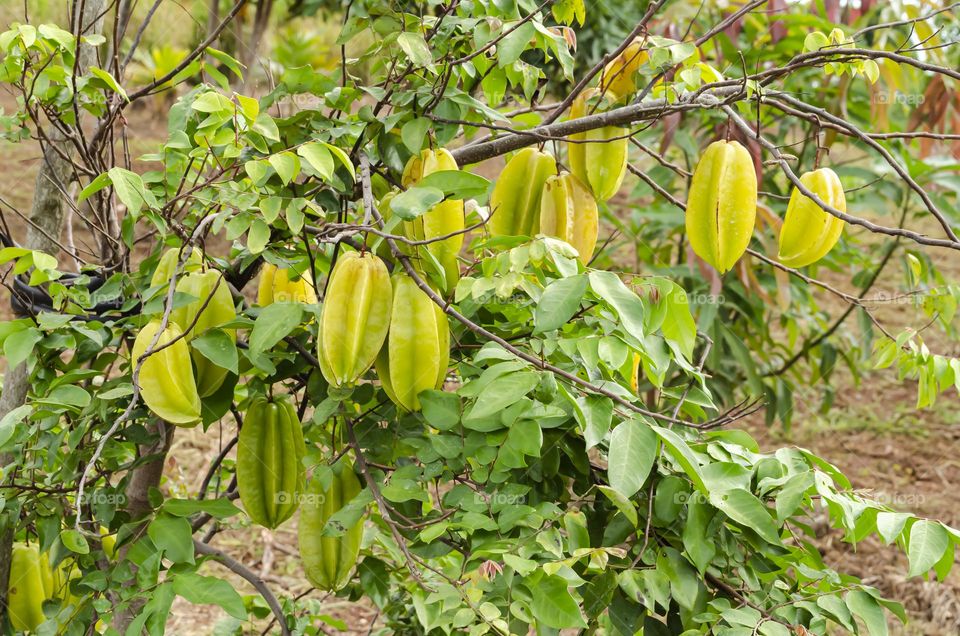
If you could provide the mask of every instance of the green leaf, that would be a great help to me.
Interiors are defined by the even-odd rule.
[[[173,577],[173,588],[177,595],[196,605],[218,605],[231,616],[240,620],[247,620],[247,612],[243,600],[233,586],[228,581],[212,576],[205,576],[190,572],[183,572]]]
[[[271,235],[270,227],[265,221],[260,218],[254,218],[250,225],[247,236],[247,248],[253,254],[259,254],[264,250],[270,239]]]
[[[643,341],[645,337],[644,328],[644,309],[643,304],[639,297],[625,285],[615,273],[606,271],[594,271],[589,273],[589,280],[592,291],[605,301],[616,311],[628,333],[639,341]]]
[[[97,192],[110,185],[112,181],[109,173],[102,173],[92,180],[80,193],[78,197],[78,203],[82,202]]]
[[[634,527],[637,527],[639,519],[635,508],[629,500],[617,491],[610,487],[606,486],[596,486],[600,491],[606,495],[615,506]]]
[[[713,559],[717,551],[713,538],[708,531],[708,527],[715,514],[711,508],[706,504],[694,499],[687,506],[687,518],[683,528],[682,542],[685,550],[694,564],[701,573],[705,572],[707,567]]]
[[[499,412],[521,399],[536,387],[540,379],[537,373],[526,371],[518,371],[498,377],[488,384],[475,403],[466,417],[470,419],[477,419],[489,416]]]
[[[582,299],[587,287],[588,279],[583,274],[556,280],[549,284],[545,289],[536,307],[534,314],[535,333],[540,333],[557,329],[563,325],[579,310]]]
[[[622,421],[614,430],[611,435],[608,459],[608,474],[610,486],[629,499],[642,487],[649,474],[657,455],[658,443],[657,434],[646,424],[634,419]]]
[[[244,169],[247,174],[255,186],[261,186],[265,184],[269,174],[269,163],[262,160],[249,160],[244,163]]]
[[[301,167],[298,157],[289,151],[286,151],[271,155],[267,158],[269,162],[283,182],[286,185],[296,178],[300,171]]]
[[[947,549],[953,549],[949,536],[943,526],[938,522],[920,519],[911,526],[908,547],[909,569],[908,576],[911,577],[925,574],[940,560]]]
[[[490,186],[490,181],[483,177],[469,172],[458,170],[445,170],[431,173],[418,182],[417,187],[422,188],[435,188],[443,192],[445,197],[457,199],[478,198],[485,194]]]
[[[24,404],[6,413],[0,421],[0,448],[2,448],[13,435],[18,425],[33,411],[33,407],[29,404]]]
[[[113,167],[108,172],[117,196],[135,218],[144,206],[155,207],[155,200],[152,194],[147,191],[140,175],[119,167]]]
[[[32,327],[20,331],[15,335],[4,340],[3,347],[4,354],[7,359],[7,368],[14,368],[28,359],[31,354],[35,352],[35,346],[42,338],[42,333],[37,329]]]
[[[126,93],[113,76],[108,72],[95,66],[91,66],[89,69],[92,74],[104,82],[109,88],[122,97],[125,101],[129,101]]]
[[[157,547],[164,555],[168,559],[176,563],[194,563],[194,548],[191,525],[187,519],[166,514],[159,514],[150,524],[148,528],[148,535]]]
[[[324,145],[328,148],[336,159],[340,162],[342,166],[346,168],[350,174],[354,182],[356,181],[356,175],[355,168],[347,154],[340,148],[331,144],[325,143]]]
[[[862,620],[867,629],[870,636],[888,636],[888,626],[886,618],[880,605],[870,594],[861,590],[852,590],[845,597],[846,604],[852,613]]]
[[[652,425],[653,430],[660,436],[661,440],[671,457],[679,464],[698,490],[704,494],[708,493],[700,467],[699,462],[687,443],[675,431]]]
[[[412,220],[420,216],[444,200],[444,192],[436,188],[416,186],[395,196],[390,203],[390,211],[405,220]]]
[[[710,503],[733,520],[741,525],[754,531],[769,543],[780,546],[781,540],[775,524],[768,510],[756,496],[746,490],[739,488],[735,488],[719,493],[710,493]]]
[[[517,61],[530,44],[536,33],[536,27],[529,21],[517,27],[502,39],[497,46],[498,66],[503,68],[513,64]],[[517,25],[512,25],[504,24],[505,29],[511,28]]]
[[[302,313],[302,306],[298,303],[274,303],[262,309],[255,322],[249,338],[249,349],[251,356],[256,357],[271,348],[279,342],[301,323]]]
[[[77,554],[88,554],[90,551],[89,546],[85,538],[79,531],[71,529],[65,529],[60,534],[60,539],[64,546],[71,551]]]
[[[229,500],[224,498],[199,500],[189,499],[168,499],[163,504],[162,509],[174,516],[185,517],[200,513],[206,513],[218,519],[223,519],[237,514],[241,511]]]
[[[324,181],[328,181],[332,176],[335,169],[333,157],[326,144],[315,142],[302,145],[298,149],[297,154],[304,158],[308,163],[318,174]]]
[[[397,42],[408,58],[415,66],[426,67],[431,67],[433,61],[430,49],[423,37],[420,33],[406,32],[398,34]]]
[[[586,624],[580,612],[578,604],[569,592],[567,580],[555,575],[543,577],[534,584],[530,585],[533,596],[531,611],[538,622],[544,625],[555,629],[576,628],[584,628]]]
[[[424,146],[427,134],[431,125],[431,120],[423,117],[419,117],[410,120],[403,125],[401,129],[401,138],[404,144],[409,151],[414,154],[419,153]]]
[[[612,419],[613,409],[613,402],[609,397],[591,394],[577,398],[577,409],[575,409],[575,415],[581,427],[585,441],[588,450],[600,443],[609,431]]]
[[[444,391],[434,390],[430,390],[420,393],[419,398],[423,415],[429,425],[441,431],[447,431],[453,429],[460,421],[460,399],[456,394]]]
[[[199,352],[206,358],[218,366],[239,375],[239,357],[234,339],[221,329],[210,329],[201,336],[192,340],[190,344],[192,348]]]

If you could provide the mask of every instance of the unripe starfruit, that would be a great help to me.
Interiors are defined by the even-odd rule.
[[[812,199],[802,194],[798,188],[793,188],[783,225],[780,231],[778,260],[786,266],[795,268],[809,265],[817,261],[827,254],[839,240],[844,228],[844,221],[826,211]],[[828,168],[823,168],[805,173],[800,177],[800,182],[826,204],[842,212],[846,213],[846,203],[844,191],[839,179],[834,171]]]
[[[547,178],[557,173],[555,158],[530,146],[519,151],[509,160],[497,179],[490,198],[491,217],[490,222],[491,233],[496,236],[533,236],[539,229],[540,198]]]
[[[393,278],[394,290],[394,300],[388,338],[376,361],[376,370],[385,391],[392,401],[406,411],[419,411],[421,406],[418,396],[422,391],[441,387],[446,376],[449,359],[449,327],[446,314],[407,274],[398,274]]]
[[[751,154],[737,141],[721,141],[710,144],[698,164],[692,178],[686,209],[686,230],[691,247],[698,256],[722,273],[731,269],[748,247],[755,223],[757,195],[757,178]]]
[[[11,625],[16,632],[35,631],[39,625],[46,620],[42,608],[44,601],[53,598],[54,586],[53,573],[46,555],[40,554],[37,545],[19,542],[12,545],[8,591],[7,608]]]
[[[312,278],[308,270],[297,276],[291,269],[281,268],[269,263],[265,263],[261,271],[258,287],[258,303],[261,307],[265,307],[276,302],[296,302],[308,304],[317,304],[317,299]],[[297,277],[293,280],[291,276]]]
[[[570,141],[567,145],[569,163],[571,172],[590,188],[597,200],[602,201],[608,200],[618,192],[626,173],[629,149],[629,130],[613,125],[569,135]],[[598,94],[597,89],[586,89],[574,100],[570,110],[570,119],[578,119],[591,114],[587,102]]]
[[[383,261],[371,253],[346,252],[341,254],[330,276],[321,315],[318,357],[322,374],[330,384],[339,387],[352,385],[372,366],[387,335],[390,319],[393,294],[389,273]]]
[[[179,264],[180,252],[180,248],[173,247],[167,249],[161,257],[151,279],[151,287],[168,284]],[[190,253],[179,274],[180,277],[190,272],[198,271],[202,268],[203,262],[203,253],[197,248],[193,248]]]
[[[170,315],[170,320],[186,333],[186,339],[188,343],[212,329],[236,319],[236,310],[228,284],[219,271],[209,270],[205,272],[191,272],[179,280],[176,287],[177,291],[195,297],[194,301],[173,310]],[[220,367],[196,350],[191,350],[191,356],[196,369],[197,388],[201,397],[206,397],[215,393],[223,383],[228,373],[228,369]],[[236,342],[236,333],[234,329],[223,330],[232,341]]]
[[[446,199],[415,219],[404,223],[404,232],[408,239],[421,241],[434,239],[443,236],[449,236],[443,240],[429,242],[424,246],[437,260],[444,269],[445,290],[450,291],[455,287],[459,278],[458,256],[464,240],[463,233],[449,235],[463,230],[465,226],[464,203],[462,199]],[[433,173],[443,171],[455,171],[459,169],[455,160],[448,150],[442,148],[437,151],[426,149],[409,160],[402,175],[402,185],[406,188],[414,186],[425,177]]]
[[[583,183],[574,175],[567,172],[547,179],[541,199],[540,233],[558,238],[572,245],[578,252],[580,261],[586,266],[592,258],[598,235],[598,209],[594,197]]]
[[[176,324],[171,322],[166,329],[160,331],[161,320],[151,321],[140,330],[133,344],[131,364],[135,366],[159,332],[159,337],[150,355],[143,360],[137,381],[143,401],[151,411],[161,418],[176,425],[193,426],[199,422],[201,415],[201,403],[195,382],[189,349],[180,329]]]

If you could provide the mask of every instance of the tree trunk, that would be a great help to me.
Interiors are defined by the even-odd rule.
[[[42,155],[42,160],[35,184],[35,191],[24,246],[33,250],[39,250],[56,256],[59,252],[58,241],[62,230],[64,210],[61,192],[68,191],[71,164],[50,147],[44,147]],[[29,375],[25,362],[6,371],[0,396],[0,419],[24,403],[29,385]],[[16,520],[5,514],[0,524],[0,620],[0,630],[7,624],[7,591],[8,587],[11,549]],[[100,33],[102,29],[104,0],[85,0],[81,14],[74,17],[73,33],[87,35]],[[96,48],[87,45],[80,45],[78,62],[79,68],[84,70],[95,63]],[[57,146],[61,152],[70,157],[72,145],[53,128],[47,132],[51,145]],[[0,454],[0,469],[13,461],[13,457],[8,454]]]

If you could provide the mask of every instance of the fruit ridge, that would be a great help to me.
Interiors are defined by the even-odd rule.
[[[166,329],[160,331],[161,321],[157,319],[151,321],[140,330],[133,345],[131,363],[135,366],[159,332],[159,336],[151,354],[143,360],[137,381],[142,399],[149,409],[162,419],[177,425],[193,426],[200,421],[201,404],[194,378],[189,349],[180,329],[176,324],[171,322]]]
[[[809,265],[823,258],[837,243],[843,231],[844,221],[826,211],[812,199],[804,195],[795,187],[792,191],[783,225],[780,231],[778,259],[785,265],[796,268]],[[824,202],[842,212],[846,213],[846,202],[842,184],[834,171],[828,168],[823,168],[805,173],[799,178],[802,184]]]
[[[281,268],[269,263],[265,263],[261,271],[258,287],[258,303],[261,307],[265,307],[276,302],[296,302],[308,304],[317,304],[317,298],[309,271],[305,271],[294,280],[290,278],[291,274],[296,275],[291,269]]]
[[[490,198],[490,224],[491,233],[496,236],[532,236],[539,227],[540,198],[547,178],[557,172],[555,159],[551,155],[529,147],[519,151],[509,160],[497,179]]]
[[[541,200],[540,225],[540,233],[558,238],[572,245],[578,252],[580,261],[585,265],[589,264],[594,251],[598,235],[598,209],[594,197],[581,180],[571,173],[564,173],[547,179]]]
[[[619,191],[626,173],[629,150],[628,130],[620,127],[609,126],[569,135],[572,142],[567,144],[570,171],[591,189],[598,201],[607,201]],[[599,94],[598,89],[586,89],[574,100],[570,110],[570,119],[578,119],[589,115],[588,101]]]

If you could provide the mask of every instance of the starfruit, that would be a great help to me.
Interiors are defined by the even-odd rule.
[[[179,264],[180,252],[180,248],[169,248],[162,255],[151,279],[151,287],[168,284],[176,271]],[[182,275],[191,272],[201,270],[203,263],[203,257],[202,252],[198,249],[194,247],[191,251],[182,269],[178,275]]]
[[[193,272],[186,275],[177,282],[176,290],[197,299],[173,310],[169,319],[186,333],[186,339],[188,343],[211,329],[230,322],[236,318],[236,310],[228,284],[221,274],[213,269],[205,272]],[[197,389],[201,397],[210,396],[218,390],[228,374],[228,370],[216,364],[196,350],[191,350],[191,355],[196,371]],[[236,333],[234,329],[223,329],[231,340],[236,341]]]
[[[370,253],[347,252],[341,254],[330,276],[321,315],[318,354],[322,374],[330,384],[339,387],[352,385],[372,366],[387,335],[389,325],[393,294],[388,269],[380,258]]]
[[[571,141],[567,144],[569,165],[572,173],[590,188],[597,200],[602,201],[608,200],[618,192],[626,174],[629,150],[628,130],[621,127],[607,126],[579,133],[569,135]],[[591,114],[587,103],[599,94],[596,89],[586,89],[574,100],[570,110],[570,119],[578,119]]]
[[[786,266],[795,268],[809,265],[824,257],[838,241],[843,231],[844,221],[827,212],[815,201],[800,193],[799,189],[793,188],[783,225],[780,231],[778,260]],[[825,203],[842,212],[846,213],[846,203],[844,191],[839,179],[834,171],[828,168],[822,168],[817,170],[804,173],[800,178],[800,182],[809,190]]]
[[[53,597],[54,589],[54,579],[52,570],[46,556],[41,554],[36,544],[17,542],[12,547],[8,588],[7,609],[11,625],[16,632],[35,631],[39,625],[46,620],[42,608],[43,603]]]
[[[649,59],[647,51],[643,49],[642,39],[638,38],[632,41],[621,53],[607,64],[601,73],[600,84],[601,91],[617,100],[637,92],[636,75],[639,70]]]
[[[201,414],[201,404],[194,378],[189,349],[185,339],[180,337],[182,333],[179,327],[171,322],[165,330],[159,332],[159,337],[150,354],[142,363],[137,381],[142,399],[149,409],[159,417],[174,424],[192,426],[199,422]],[[141,329],[134,341],[131,364],[134,368],[160,330],[161,320],[151,321]]]
[[[387,395],[393,402],[406,411],[419,411],[421,406],[418,396],[422,391],[441,387],[446,376],[449,359],[449,327],[446,314],[408,275],[400,273],[393,277],[394,301],[387,340],[376,361],[377,374]]]
[[[737,141],[721,141],[711,143],[698,163],[692,178],[686,209],[686,230],[691,247],[698,256],[722,273],[729,271],[749,246],[755,222],[757,195],[757,178],[751,154]]]
[[[540,198],[546,179],[557,172],[555,159],[550,155],[529,147],[520,150],[509,160],[497,179],[490,198],[491,219],[489,223],[492,234],[496,236],[533,236],[539,229]]]
[[[324,529],[329,519],[361,491],[361,485],[349,462],[343,458],[331,467],[330,482],[315,475],[308,488],[299,519],[299,550],[307,579],[319,589],[332,592],[341,589],[349,580],[358,559],[363,532],[363,519],[358,521],[340,536],[324,536]]]
[[[298,507],[304,487],[305,473],[302,461],[306,451],[299,418],[292,404],[284,398],[270,400],[259,396],[247,409],[239,435],[236,465],[237,484],[241,502],[252,521],[266,528],[274,529],[291,517]]]
[[[292,270],[278,267],[269,263],[265,263],[261,271],[258,287],[258,303],[262,308],[277,302],[295,302],[309,304],[317,304],[317,298],[309,270],[297,276]]]
[[[455,287],[459,278],[459,267],[458,258],[463,242],[463,230],[465,226],[464,203],[462,199],[447,199],[413,220],[404,223],[404,234],[411,240],[428,241],[457,232],[462,232],[438,241],[432,241],[423,246],[437,260],[444,270],[445,291],[450,291]],[[402,174],[402,185],[406,188],[414,186],[425,177],[435,172],[444,171],[455,171],[459,169],[454,157],[445,148],[435,151],[426,149],[409,160]]]
[[[580,260],[586,266],[592,258],[598,235],[598,209],[594,197],[580,179],[570,173],[564,173],[547,179],[541,199],[540,224],[540,233],[558,238],[573,246],[578,252]]]

